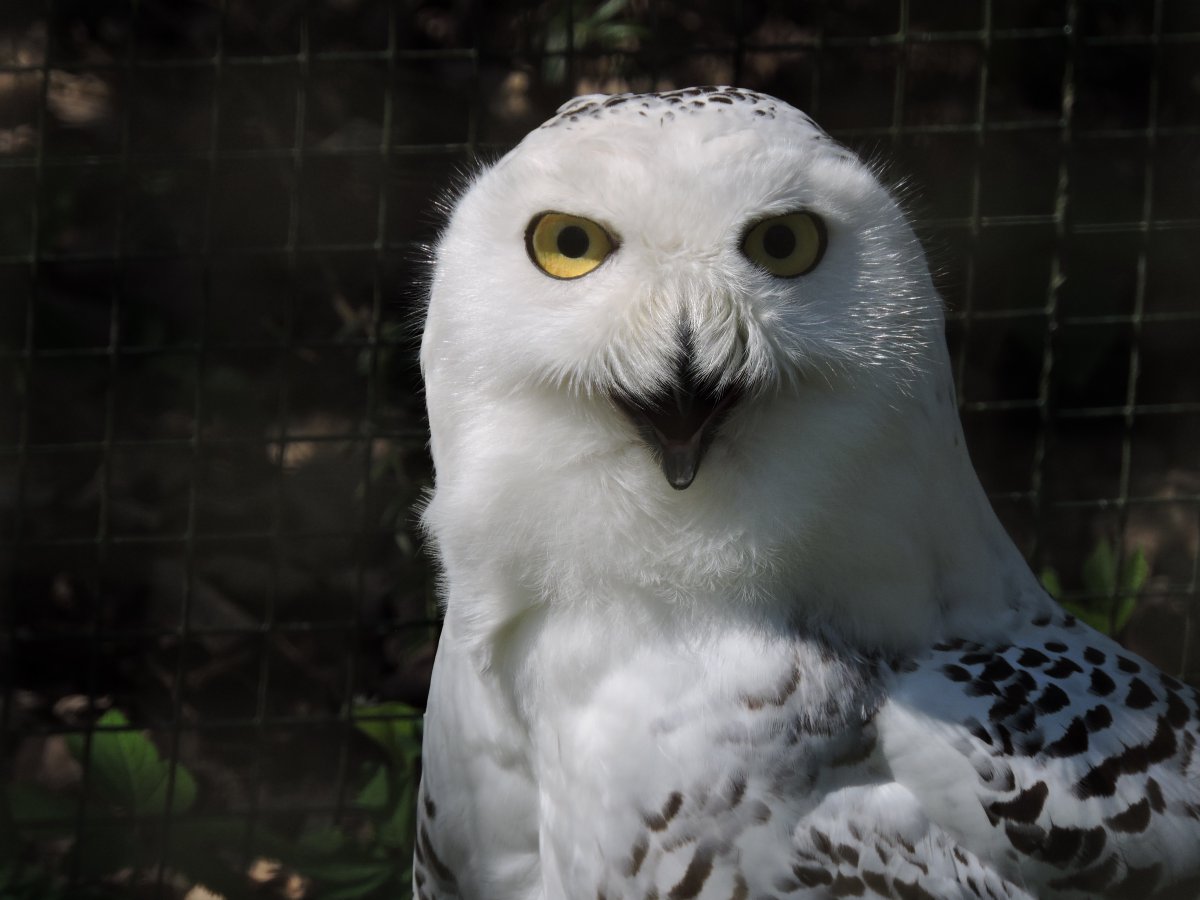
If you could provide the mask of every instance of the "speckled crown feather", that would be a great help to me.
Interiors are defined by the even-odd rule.
[[[734,116],[744,120],[780,120],[788,124],[801,126],[811,132],[811,140],[834,142],[807,114],[769,95],[730,86],[696,86],[672,91],[658,92],[584,95],[568,101],[541,128],[573,128],[611,119],[647,119],[662,126],[677,120],[702,115]]]

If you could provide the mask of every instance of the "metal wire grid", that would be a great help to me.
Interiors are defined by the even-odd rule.
[[[211,46],[183,55],[138,43],[136,23],[155,5],[133,1],[128,9],[131,36],[120,55],[105,60],[69,58],[51,45],[39,60],[0,63],[0,73],[35,80],[40,94],[29,152],[0,155],[0,178],[25,186],[27,246],[0,251],[0,266],[25,271],[23,313],[0,345],[0,358],[21,380],[13,425],[0,444],[0,464],[12,472],[13,498],[0,538],[10,562],[31,553],[95,552],[88,569],[101,572],[117,552],[180,548],[185,572],[174,623],[112,627],[98,601],[83,624],[37,630],[18,622],[13,595],[0,604],[0,645],[9,664],[0,716],[0,760],[30,735],[80,727],[44,721],[13,726],[19,662],[41,646],[82,648],[86,721],[95,714],[100,646],[105,642],[167,640],[175,649],[169,714],[153,722],[174,765],[187,731],[251,730],[255,749],[247,783],[261,782],[271,730],[308,726],[338,729],[333,804],[288,804],[289,812],[343,812],[355,694],[370,689],[357,670],[363,635],[384,635],[404,622],[364,622],[365,549],[356,564],[356,601],[344,618],[289,620],[279,614],[281,562],[288,544],[300,538],[368,540],[381,532],[377,507],[363,499],[352,526],[294,532],[285,519],[289,447],[338,444],[358,454],[361,485],[377,484],[372,464],[380,447],[420,452],[425,436],[419,420],[380,416],[384,354],[412,355],[412,341],[394,330],[397,266],[432,230],[395,202],[438,172],[502,150],[588,78],[615,66],[633,89],[677,82],[695,60],[721,58],[732,81],[782,93],[855,148],[917,170],[930,145],[954,141],[965,161],[946,194],[964,197],[965,206],[918,199],[922,235],[954,256],[943,265],[962,410],[994,500],[1032,559],[1051,558],[1066,515],[1112,515],[1111,533],[1124,537],[1132,515],[1166,509],[1200,521],[1200,488],[1138,490],[1137,429],[1144,421],[1181,421],[1200,415],[1200,396],[1147,400],[1139,391],[1152,327],[1196,333],[1195,278],[1183,284],[1174,309],[1150,304],[1162,237],[1194,242],[1200,219],[1186,164],[1161,175],[1164,145],[1179,153],[1200,135],[1194,104],[1165,122],[1161,114],[1167,55],[1178,61],[1200,42],[1200,20],[1182,4],[1159,0],[1139,5],[1142,28],[1096,27],[1096,4],[1067,0],[1047,24],[1030,24],[1029,6],[981,0],[976,21],[946,10],[971,6],[906,0],[875,4],[873,15],[843,21],[827,3],[809,14],[813,22],[766,41],[746,27],[763,12],[750,2],[699,11],[728,30],[714,46],[666,37],[680,10],[668,3],[631,4],[627,14],[645,27],[637,48],[575,45],[590,5],[567,2],[537,8],[564,21],[560,47],[504,45],[504,25],[522,21],[520,10],[472,4],[459,46],[423,47],[403,42],[415,7],[379,2],[387,27],[375,49],[321,47],[317,4],[304,5],[289,52],[234,52],[226,35],[234,0],[217,2]],[[129,98],[140,84],[180,72],[209,78],[206,135],[199,145],[139,150],[133,102],[126,102],[109,145],[51,153],[51,87],[62,72],[118,78]],[[271,565],[260,619],[251,626],[208,626],[194,621],[198,561],[207,543],[260,542]],[[253,710],[249,714],[195,719],[184,714],[187,647],[201,637],[261,636]],[[131,452],[183,454],[189,460],[181,527],[168,534],[121,532],[112,521],[116,458]],[[119,383],[124,362],[166,355],[194,360],[189,433],[169,437],[121,436]],[[331,432],[296,427],[294,378],[303,353],[326,350],[357,354],[365,392],[357,428]],[[377,141],[316,145],[308,135],[316,70],[343,65],[382,75]],[[294,634],[326,634],[346,649],[339,689],[302,715],[272,712],[273,640]],[[39,338],[49,269],[85,265],[108,266],[106,341],[48,347]],[[205,375],[222,352],[279,355],[272,409],[242,435],[210,430]],[[188,340],[131,342],[126,278],[135,267],[165,262],[188,271],[195,322]],[[30,469],[44,460],[53,468],[73,453],[92,461],[99,471],[93,525],[67,534],[31,533]],[[241,448],[271,459],[269,513],[250,528],[204,519],[207,453],[220,448]],[[38,438],[34,428],[39,366],[92,363],[104,375],[97,435]],[[334,260],[370,263],[369,292],[360,335],[315,338],[301,329],[303,278]],[[1059,386],[1064,335],[1128,328],[1123,391],[1109,403],[1064,403]],[[293,279],[274,334],[230,341],[216,315],[231,260],[246,269],[280,264]],[[48,245],[46,184],[63,172],[110,185],[113,204],[107,245]],[[327,210],[305,187],[312,168],[346,161],[376,165],[374,221],[347,234],[314,227],[306,206]],[[225,86],[233,79],[268,79],[272,72],[290,95],[290,134],[275,146],[230,147],[222,140],[230,114]],[[193,228],[157,245],[131,229],[138,174],[162,166],[194,167]],[[230,174],[259,165],[287,170],[276,241],[228,240]],[[1077,243],[1110,240],[1133,256],[1132,306],[1096,312],[1070,296]],[[1090,83],[1080,71],[1104,53],[1145,55],[1144,120],[1112,123],[1093,107],[1083,123]],[[1045,209],[989,207],[989,184],[1003,182],[990,165],[1015,159],[1021,140],[1054,144],[1051,204]],[[1094,422],[1110,424],[1102,437],[1119,445],[1116,480],[1075,497],[1054,495],[1056,447],[1088,436]],[[996,104],[999,60],[1038,56],[1048,44],[1060,48],[1062,64],[1051,87],[1058,108],[1035,116]],[[922,58],[945,53],[967,54],[968,115],[948,122],[912,113]],[[1135,149],[1142,165],[1125,209],[1080,210],[1085,159],[1106,143]],[[988,347],[1014,327],[1031,326],[1036,366],[1028,395],[989,396]],[[560,59],[566,74],[535,91],[531,112],[502,121],[493,111],[499,73],[531,70]],[[996,303],[996,258],[1032,240],[1037,252],[1013,265],[1044,275],[1036,304]],[[397,97],[397,73],[406,66],[428,67],[428,105],[442,99],[463,100],[455,127]],[[1154,582],[1158,595],[1192,606],[1197,592],[1200,552],[1188,546],[1187,568]],[[892,80],[854,87],[842,64],[866,56],[891,64]],[[1021,415],[1037,420],[1021,467],[999,436]],[[264,805],[256,790],[245,809],[247,855]],[[801,62],[772,81],[751,63],[764,58]],[[164,814],[159,847],[146,852],[147,863],[163,857],[173,817]],[[928,190],[944,173],[931,169],[914,176]],[[446,92],[433,79],[453,69],[457,88]],[[53,23],[59,0],[31,13]],[[427,142],[409,123],[450,139]],[[426,619],[406,624],[429,631],[433,609],[425,606]],[[1024,468],[1025,484],[1000,474]],[[1187,633],[1178,666],[1188,672]],[[80,803],[77,824],[95,814]]]

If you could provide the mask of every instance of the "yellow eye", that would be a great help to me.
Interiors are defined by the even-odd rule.
[[[750,260],[775,276],[788,278],[806,274],[814,269],[823,256],[826,245],[826,230],[823,221],[811,212],[797,212],[763,220],[750,228],[743,241],[743,252]]]
[[[577,278],[592,272],[611,254],[614,248],[614,241],[601,226],[585,218],[556,212],[547,212],[534,217],[526,232],[527,251],[531,259],[543,272],[552,277],[567,280]]]

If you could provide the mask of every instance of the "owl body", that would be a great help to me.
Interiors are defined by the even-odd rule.
[[[422,352],[437,482],[424,517],[444,570],[446,611],[427,714],[415,881],[418,896],[445,898],[880,896],[895,898],[1157,896],[1196,877],[1199,849],[1195,695],[1056,611],[991,513],[962,444],[937,297],[912,228],[871,172],[799,112],[772,98],[734,89],[701,88],[660,94],[578,98],[470,185],[440,239]]]

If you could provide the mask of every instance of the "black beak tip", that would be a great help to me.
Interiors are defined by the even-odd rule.
[[[695,472],[691,473],[667,474],[668,482],[673,489],[677,491],[682,491],[687,489],[693,483],[695,476]]]
[[[679,491],[685,490],[693,483],[698,470],[702,452],[697,440],[681,446],[674,446],[667,444],[661,448],[661,470],[672,488]]]

